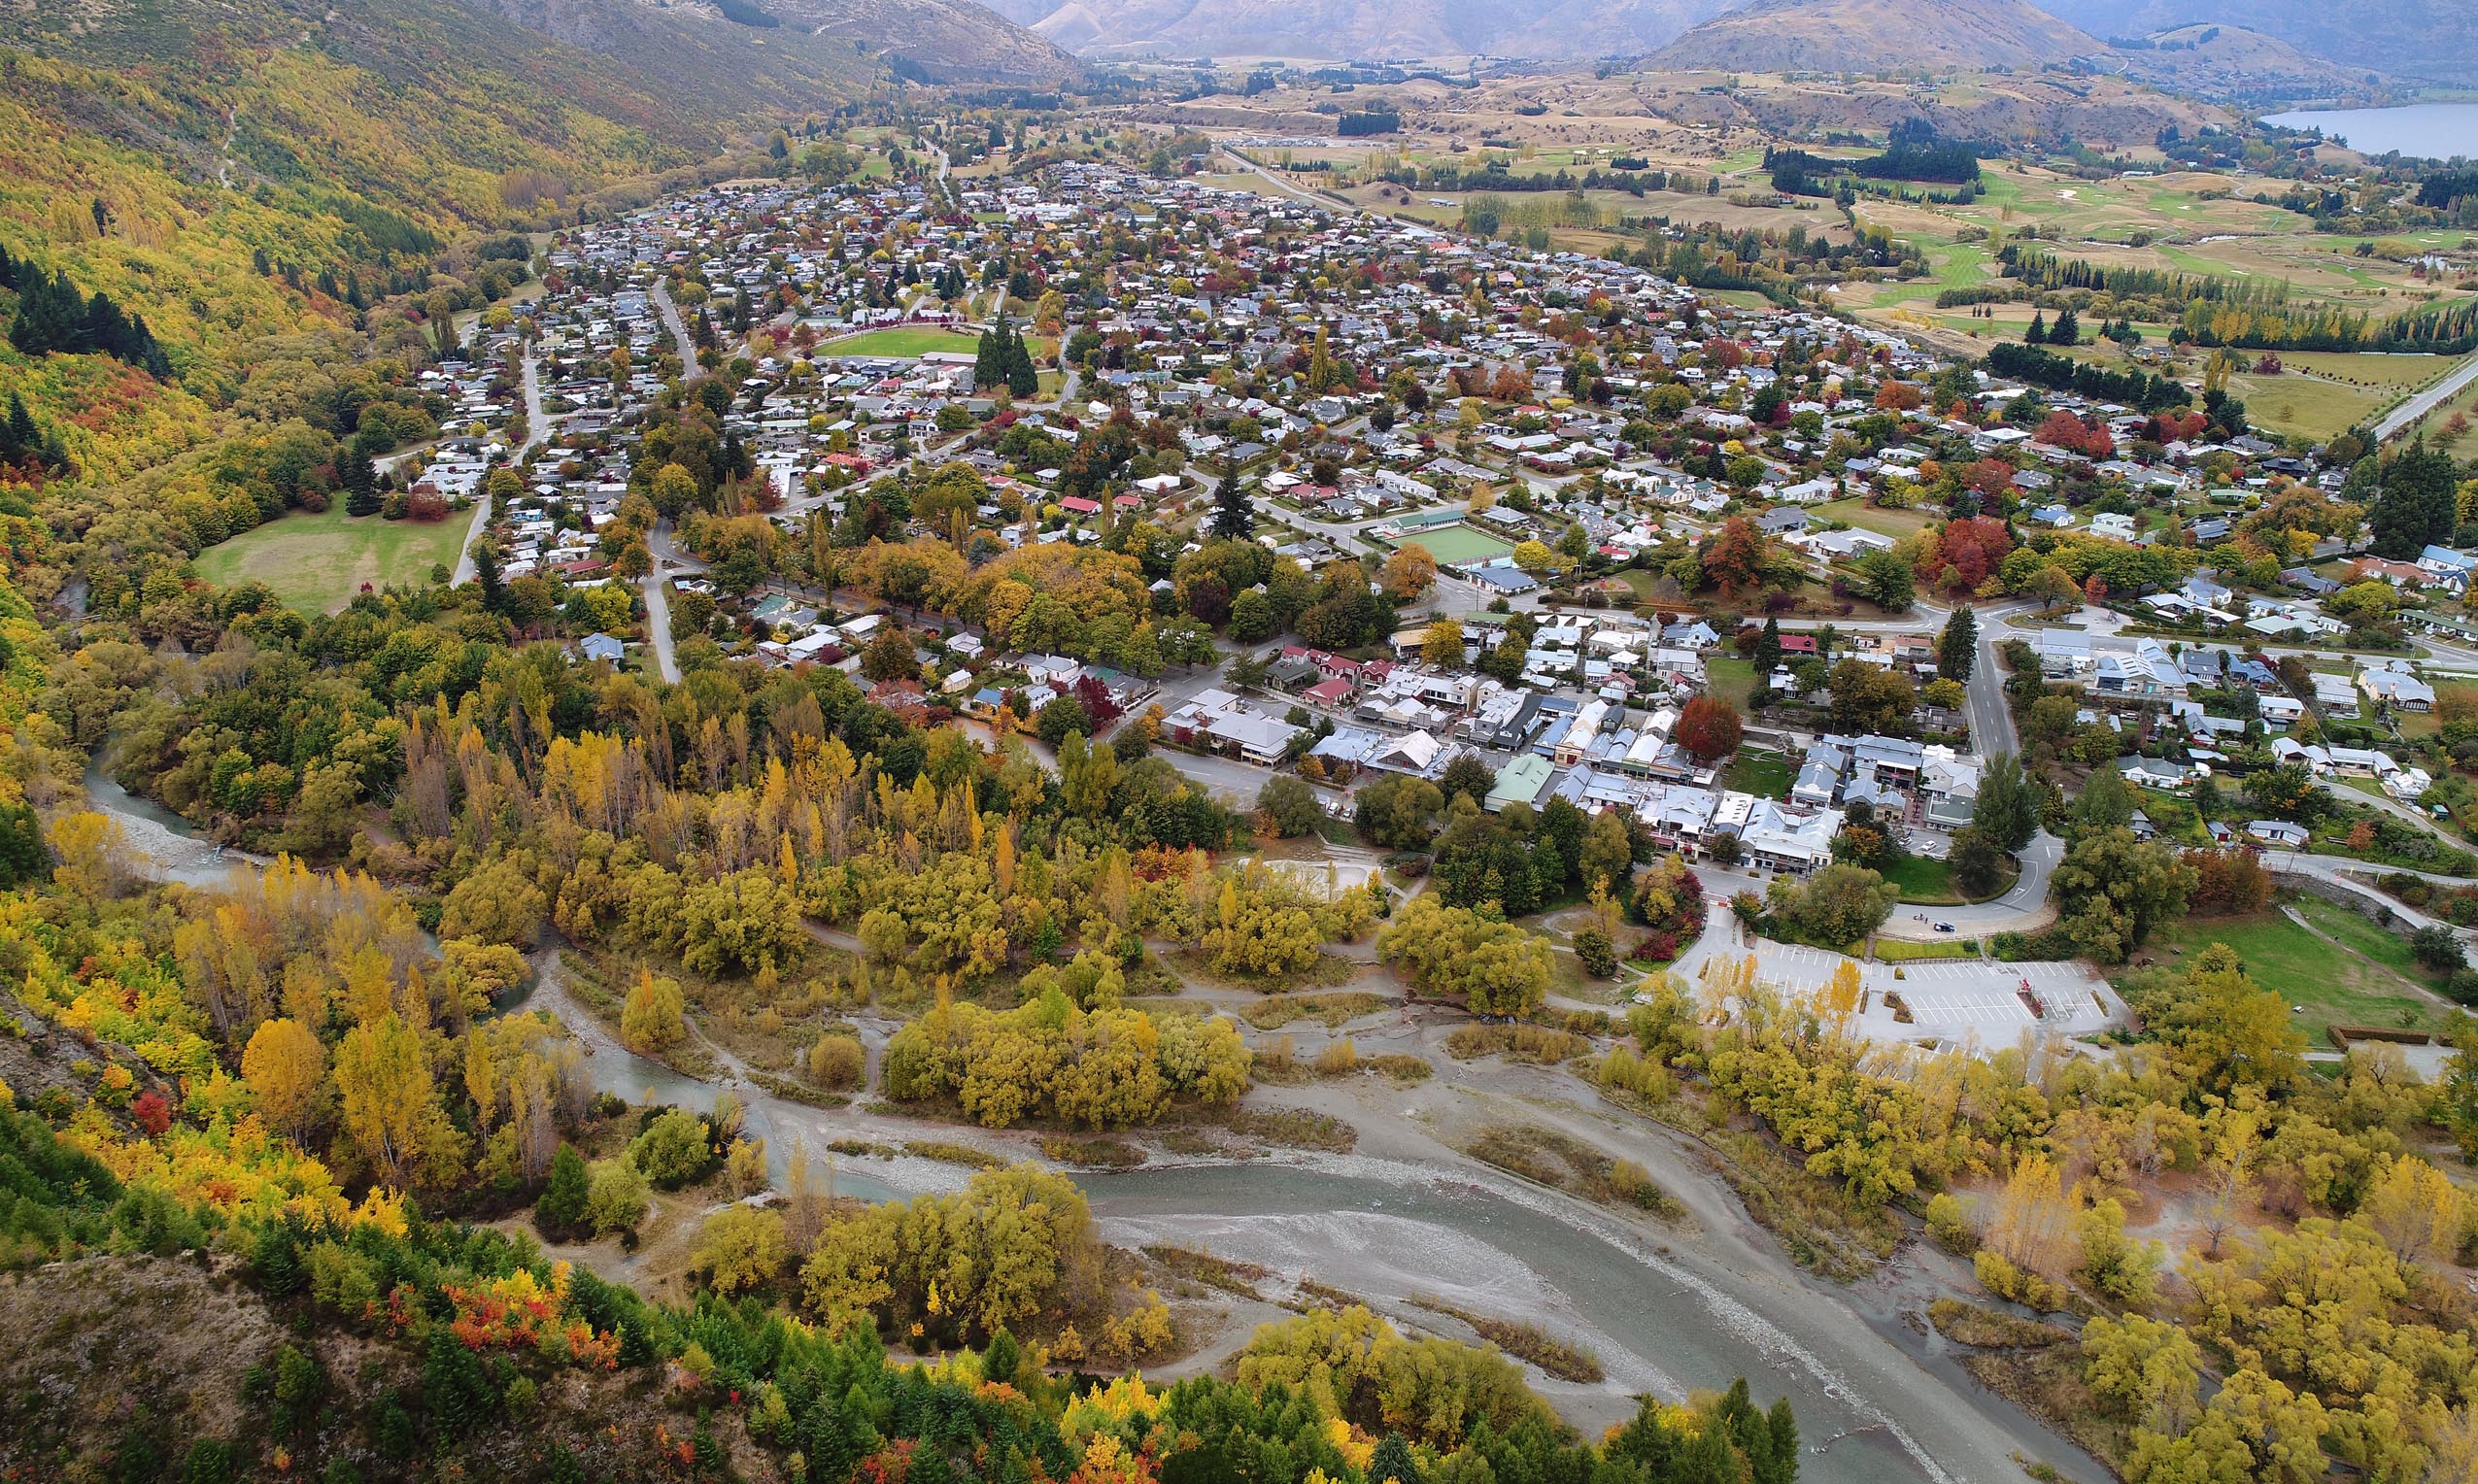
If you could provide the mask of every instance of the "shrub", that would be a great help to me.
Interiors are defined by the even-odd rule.
[[[1618,964],[1614,946],[1607,933],[1596,928],[1586,928],[1576,933],[1573,944],[1577,959],[1586,972],[1597,978],[1610,978],[1615,974]]]
[[[864,1080],[866,1068],[866,1052],[860,1041],[853,1036],[831,1032],[822,1036],[810,1049],[807,1060],[810,1080],[820,1087],[833,1091],[847,1091],[858,1088]]]

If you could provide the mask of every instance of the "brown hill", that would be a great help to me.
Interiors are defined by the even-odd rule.
[[[1652,66],[1676,70],[1872,72],[1906,69],[1969,70],[2038,67],[2106,51],[2099,41],[2020,0],[1774,0],[1758,2],[1704,22],[1654,55]]]
[[[2043,8],[2092,33],[2110,37],[2146,36],[2166,28],[2215,25],[2250,29],[2290,44],[2312,57],[2362,73],[2369,70],[2403,78],[2478,82],[2478,6],[2463,0],[2038,0]]]

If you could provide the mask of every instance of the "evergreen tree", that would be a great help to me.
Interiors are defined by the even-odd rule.
[[[547,1235],[572,1230],[584,1219],[589,1192],[589,1173],[585,1161],[572,1146],[562,1141],[555,1155],[546,1186],[536,1204],[536,1220]]]
[[[1366,1470],[1369,1484],[1386,1484],[1390,1480],[1397,1484],[1424,1484],[1415,1460],[1405,1440],[1397,1433],[1389,1432],[1376,1446]]]
[[[378,489],[377,474],[371,457],[358,447],[349,447],[338,472],[339,481],[347,494],[346,509],[348,516],[364,517],[378,514],[384,504]]]
[[[1008,361],[1006,377],[1010,392],[1017,397],[1031,397],[1038,391],[1038,377],[1027,342],[1020,334],[1011,334],[1007,348]]]
[[[1211,524],[1212,534],[1223,539],[1244,540],[1252,534],[1254,519],[1253,507],[1239,488],[1236,461],[1226,461],[1223,476],[1217,488],[1215,510]]]
[[[1967,605],[1955,608],[1940,635],[1937,664],[1940,677],[1967,684],[1974,669],[1977,650],[1977,627],[1974,610]]]
[[[494,547],[487,537],[476,543],[472,550],[477,581],[485,610],[496,613],[504,607],[506,591]]]
[[[1781,664],[1782,653],[1780,626],[1777,617],[1767,617],[1751,657],[1758,685],[1766,684],[1773,671]]]
[[[2080,333],[2077,318],[2072,308],[2061,310],[2049,335],[2049,344],[2062,346],[2073,346],[2079,343]]]
[[[2024,333],[2023,340],[2025,344],[2033,346],[2044,345],[2048,339],[2048,329],[2045,319],[2044,313],[2035,313],[2034,319]]]
[[[2016,754],[2007,753],[1994,757],[1981,779],[1971,824],[2006,853],[2017,853],[2027,845],[2038,829],[2038,807],[2030,784]]]

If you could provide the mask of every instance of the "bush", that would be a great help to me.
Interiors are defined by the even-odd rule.
[[[2438,925],[2431,925],[2418,928],[2408,939],[2413,956],[2420,964],[2437,970],[2458,970],[2466,967],[2466,959],[2460,941],[2451,928]]]
[[[650,1205],[650,1185],[643,1174],[624,1160],[599,1161],[591,1167],[585,1216],[596,1238],[622,1231],[631,1231],[643,1219]]]
[[[1587,928],[1575,934],[1573,946],[1577,959],[1586,972],[1597,978],[1610,978],[1615,974],[1618,964],[1614,946],[1607,933],[1596,928]]]
[[[808,1052],[809,1079],[819,1087],[832,1091],[850,1091],[862,1085],[866,1070],[866,1052],[860,1041],[851,1035],[831,1032],[822,1036]]]
[[[662,1112],[628,1147],[627,1162],[649,1181],[666,1189],[676,1188],[703,1174],[713,1163],[714,1154],[705,1121],[695,1114],[676,1108]]]

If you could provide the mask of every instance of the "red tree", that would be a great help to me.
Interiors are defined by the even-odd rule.
[[[131,1106],[132,1118],[142,1130],[152,1137],[158,1137],[167,1130],[171,1120],[171,1111],[168,1101],[159,1091],[151,1088],[140,1094]]]
[[[1735,707],[1724,698],[1700,694],[1687,701],[1680,714],[1675,738],[1698,762],[1709,764],[1735,752],[1743,737],[1743,724]]]

